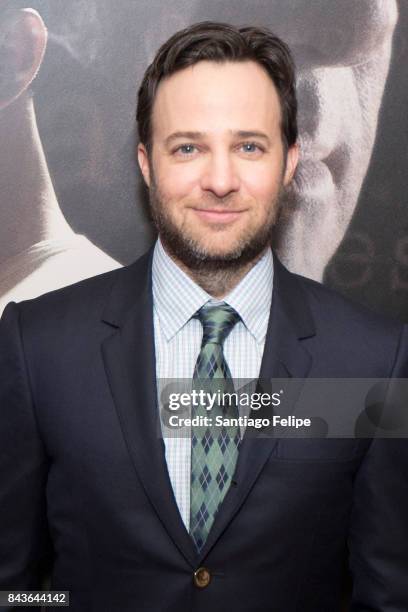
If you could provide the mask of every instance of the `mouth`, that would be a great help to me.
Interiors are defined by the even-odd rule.
[[[225,223],[229,223],[238,219],[242,214],[246,212],[245,210],[230,210],[208,209],[193,208],[194,213],[202,220],[212,223],[216,223],[220,224]]]

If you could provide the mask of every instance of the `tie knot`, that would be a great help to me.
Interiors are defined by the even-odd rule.
[[[209,343],[220,344],[221,346],[234,326],[240,319],[240,317],[236,311],[226,303],[223,303],[215,306],[204,305],[195,315],[200,321],[203,327],[203,333],[202,346]]]

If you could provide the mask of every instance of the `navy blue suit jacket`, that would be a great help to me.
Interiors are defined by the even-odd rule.
[[[406,440],[243,438],[234,481],[217,516],[204,550],[198,555],[179,515],[166,466],[163,441],[158,438],[150,252],[128,267],[104,274],[18,305],[11,303],[5,310],[0,327],[0,589],[38,589],[41,573],[51,566],[51,589],[71,590],[71,612],[225,612],[332,612],[339,610],[343,566],[347,557],[353,577],[353,612],[407,612],[408,606],[408,449]],[[407,335],[402,326],[356,306],[321,285],[288,272],[275,257],[274,293],[260,377],[407,377]],[[209,569],[211,580],[206,588],[197,588],[192,576],[201,565]]]

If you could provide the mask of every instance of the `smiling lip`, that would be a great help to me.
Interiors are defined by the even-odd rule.
[[[221,223],[225,223],[230,222],[236,220],[245,210],[235,211],[231,211],[212,209],[199,209],[193,208],[194,212],[203,220],[211,222]]]

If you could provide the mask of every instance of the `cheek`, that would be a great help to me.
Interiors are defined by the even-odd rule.
[[[250,197],[257,201],[261,205],[264,207],[269,206],[271,200],[274,200],[279,192],[281,183],[281,176],[275,176],[275,173],[269,169],[263,170],[254,169],[242,181],[242,186]]]
[[[186,197],[193,193],[199,183],[199,177],[190,164],[181,164],[179,165],[173,165],[170,167],[163,167],[156,171],[156,181],[161,192],[169,198],[174,199],[178,199]]]

